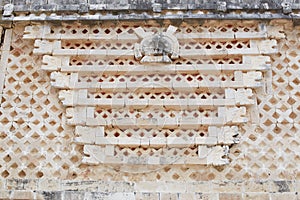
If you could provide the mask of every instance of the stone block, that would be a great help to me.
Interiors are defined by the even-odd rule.
[[[137,126],[141,128],[149,128],[158,127],[158,119],[154,118],[137,118],[135,124]]]
[[[252,72],[247,72],[242,74],[244,75],[242,77],[244,86],[249,87],[256,87],[261,85],[261,84],[260,80],[261,81],[263,77],[262,74],[262,72],[250,71]]]
[[[214,107],[213,104],[214,101],[211,99],[188,99],[188,109],[199,109],[199,107],[209,109]]]
[[[100,145],[115,145],[119,144],[119,138],[113,137],[96,137],[95,140],[95,144]]]
[[[199,84],[196,82],[187,82],[179,81],[181,82],[173,81],[175,82],[171,83],[171,87],[170,86],[166,88],[171,88],[175,90],[177,91],[181,91],[190,92],[195,91],[195,89],[199,87]],[[207,85],[203,86],[205,87],[209,86]]]
[[[283,25],[278,25],[278,24],[275,26],[269,26],[265,27],[267,28],[267,34],[269,38],[276,39],[282,39],[286,38],[286,36],[284,32],[285,29]]]
[[[150,193],[154,192],[165,193],[185,193],[186,191],[186,186],[184,182],[164,182],[148,181],[144,181],[142,182],[136,182],[135,187],[135,191],[146,192],[150,192]]]
[[[176,193],[160,193],[160,198],[158,199],[163,200],[178,200],[178,194]]]
[[[273,54],[278,52],[277,45],[277,41],[273,39],[269,40],[259,40],[261,41],[255,40],[250,40],[250,44],[251,48],[257,49],[260,55],[261,54]]]
[[[112,38],[110,39],[114,39],[114,38],[118,40],[122,40],[125,41],[123,40],[130,42],[128,41],[133,42],[137,42],[139,38],[138,39],[137,35],[133,34],[130,34],[126,32],[122,32],[122,33],[116,35]]]
[[[219,198],[219,194],[217,193],[211,193],[205,192],[201,193],[197,192],[198,193],[195,193],[196,198],[194,199],[199,200],[200,200],[204,199],[202,200],[206,199],[205,200],[207,199],[216,200],[214,199],[218,200]]]
[[[178,110],[186,109],[188,105],[188,100],[186,99],[170,99],[166,100],[162,100],[162,104],[160,104],[164,106],[163,107],[167,109]]]
[[[138,200],[158,200],[159,198],[159,193],[154,193],[156,192],[150,193],[146,193],[136,192],[135,195],[135,199]]]
[[[113,145],[106,145],[105,147],[105,151],[104,149],[105,153],[106,156],[111,156],[111,157],[115,155],[115,146]]]
[[[10,199],[10,191],[6,190],[0,190],[0,199]]]
[[[240,88],[242,89],[237,89],[237,91],[235,93],[235,101],[237,105],[250,105],[254,104],[254,98],[253,100],[254,93],[253,95],[252,89],[246,89]]]
[[[55,48],[54,50],[53,48],[52,55],[55,56],[75,56],[79,55],[78,52],[78,50],[76,49],[67,49]],[[85,52],[85,55],[89,55],[90,53],[90,52],[89,50],[86,54]],[[84,53],[82,52],[81,52],[82,54]]]
[[[192,200],[196,200],[196,196],[195,193],[179,193],[178,196],[178,200],[187,200],[185,199]]]
[[[119,137],[118,139],[118,143],[120,146],[124,146],[133,147],[140,146],[140,140],[139,138],[129,137],[131,138],[127,137]]]
[[[65,191],[64,194],[64,200],[69,200],[80,199],[84,199],[84,197],[85,193],[80,191]]]
[[[87,156],[83,157],[82,163],[90,164],[95,165],[97,165],[104,162],[105,158],[105,155],[104,148],[99,146],[93,145],[84,145],[83,152],[83,153]]]
[[[124,103],[126,107],[137,109],[143,109],[147,107],[147,106],[151,106],[150,107],[153,105],[149,105],[148,99],[141,99],[137,100],[129,99],[125,99],[125,102]]]
[[[270,198],[269,193],[257,192],[253,192],[249,193],[245,193],[244,195],[244,199],[247,200],[258,200],[256,199],[265,200],[269,200]]]
[[[104,127],[100,126],[94,127],[76,126],[75,131],[75,137],[74,141],[78,143],[89,144],[95,144],[96,140],[96,137],[104,137]]]
[[[42,39],[44,26],[42,25],[29,25],[31,26],[26,26],[24,32],[23,38],[26,39]]]
[[[149,156],[147,159],[147,164],[152,165],[157,165],[161,164],[161,158],[156,156]]]
[[[240,129],[236,126],[225,126],[221,128],[217,128],[218,130],[218,137],[217,135],[218,140],[218,144],[232,144],[240,142],[238,137],[240,133],[239,130]]]
[[[260,192],[267,192],[271,191],[269,189],[269,182],[265,181],[244,181],[243,184],[243,189],[245,192],[249,192],[250,193],[254,192],[254,193],[259,191]]]
[[[134,56],[134,50],[129,49],[125,50],[110,50],[110,49],[106,51],[106,58],[111,59],[113,59],[117,57],[119,58],[120,56],[121,58],[124,57],[122,58],[127,57]],[[90,55],[95,55],[91,53],[90,53]],[[97,54],[96,54],[97,56],[99,55]]]
[[[215,165],[215,166],[228,164],[229,162],[228,158],[227,157],[229,148],[227,147],[229,146],[215,146],[211,147],[198,145],[198,154],[199,158],[205,160],[207,165]]]
[[[212,102],[214,107],[221,106],[231,106],[235,105],[235,102],[231,101],[232,100],[222,99],[213,99]]]
[[[85,107],[76,107],[72,108],[67,108],[66,110],[66,114],[67,122],[68,124],[79,125],[84,125],[86,124],[87,114],[87,108]]]
[[[149,107],[154,107],[152,108],[157,107],[161,107],[162,108],[163,107],[165,102],[161,99],[149,99],[148,101]]]
[[[39,181],[32,179],[7,179],[6,182],[6,188],[9,190],[37,190],[37,182]]]
[[[52,71],[58,70],[62,67],[63,63],[66,67],[67,66],[69,65],[69,58],[67,57],[54,56],[44,55],[42,60],[43,64],[41,67],[43,70]]]
[[[35,199],[40,200],[51,200],[55,199],[59,200],[63,199],[63,193],[65,192],[61,191],[41,191],[40,193],[40,191],[36,193],[36,195]]]
[[[149,139],[149,143],[151,147],[162,147],[167,145],[167,139],[162,137],[154,137]]]
[[[148,138],[140,138],[140,143],[141,147],[148,147],[150,144],[150,139]]]
[[[126,192],[122,193],[124,192],[120,193],[113,193],[106,199],[109,200],[121,199],[128,200],[135,200],[135,196],[133,192],[132,193]]]
[[[295,181],[295,188],[294,186],[295,191],[300,191],[300,181]],[[299,193],[298,195],[300,195]]]
[[[275,200],[281,200],[286,199],[293,200],[297,200],[299,199],[297,194],[293,192],[294,193],[289,192],[287,193],[270,193],[270,199]]]
[[[111,122],[112,126],[122,128],[120,129],[127,128],[131,128],[132,126],[136,126],[137,124],[136,119],[132,118],[116,118],[118,119],[113,119]]]
[[[219,196],[219,200],[238,200],[242,199],[242,194],[240,193],[220,193]]]
[[[34,45],[35,49],[34,47],[33,53],[35,54],[42,55],[55,53],[53,52],[56,51],[57,48],[60,48],[61,44],[61,42],[59,41],[55,41],[41,40],[35,40]]]
[[[10,199],[11,197],[11,199],[20,200],[29,200],[34,199],[34,193],[32,191],[26,190],[28,191],[22,190],[14,190],[16,191],[12,191]]]
[[[194,138],[190,137],[192,138],[175,137],[167,137],[167,146],[171,148],[176,147],[186,147],[191,146],[195,144],[195,142]]]
[[[62,180],[61,183],[61,190],[64,191],[80,191],[84,192],[91,191],[98,191],[99,187],[100,187],[104,184],[103,183],[102,181],[98,181],[78,180]]]
[[[90,55],[97,55],[101,57],[107,56],[106,55],[107,51],[105,50],[95,49],[91,49],[89,52]]]
[[[180,128],[186,128],[195,129],[199,128],[199,127],[202,123],[202,118],[200,117],[196,118],[183,118],[179,119],[178,124]]]
[[[198,145],[205,145],[203,144],[210,145],[214,145],[218,144],[218,142],[217,137],[195,137],[195,144]]]
[[[154,34],[151,32],[145,32],[143,28],[139,27],[137,28],[136,29],[135,27],[134,32],[141,38],[149,37],[150,36]]]
[[[256,66],[269,64],[271,63],[271,59],[270,56],[259,55],[253,56],[244,55],[242,58],[243,62],[243,64],[248,64],[254,67]]]
[[[243,186],[243,182],[241,181],[212,181],[212,186],[211,191],[213,192],[217,192],[221,194],[224,194],[224,196],[230,196],[230,195],[235,193],[237,194],[241,194]]]
[[[112,193],[132,193],[137,190],[134,189],[135,185],[134,182],[122,181],[102,181],[99,183],[98,181],[99,190],[98,190],[99,192]]]
[[[220,113],[221,116],[215,117],[205,117],[201,118],[201,124],[206,125],[223,125],[225,124],[227,119],[226,120],[226,116],[222,116]],[[220,106],[219,108],[221,108]]]
[[[244,38],[249,39],[263,39],[267,38],[268,35],[267,35],[266,31],[262,31],[258,32],[235,32],[234,34],[235,38],[242,39]]]
[[[187,182],[186,185],[187,193],[189,193],[204,192],[211,191],[212,187],[212,182],[210,181],[195,181],[193,182]]]
[[[270,188],[270,192],[280,193],[293,192],[294,192],[294,188],[295,188],[294,182],[290,181],[287,181],[283,180],[281,181],[270,181],[269,184]]]
[[[248,121],[247,117],[246,116],[246,107],[219,107],[218,109],[219,117],[225,117],[227,123],[244,123]]]
[[[70,84],[70,77],[71,79],[70,75],[69,75],[62,73],[56,72],[52,72],[50,77],[51,81],[51,85],[54,87],[64,89],[65,87],[65,89],[69,88]]]
[[[72,106],[76,105],[78,101],[77,98],[78,96],[77,91],[67,90],[60,90],[59,93],[58,98],[60,99],[64,106]]]
[[[59,191],[61,188],[61,180],[55,179],[40,179],[38,182],[38,190],[41,191]],[[53,193],[54,196],[55,192],[50,192],[49,192],[49,194],[52,194]]]
[[[82,102],[79,102],[82,104],[92,106],[98,105],[102,107],[103,108],[107,108],[105,109],[109,108],[120,107],[124,107],[124,101],[121,99],[115,103],[115,102],[113,103],[114,100],[110,99],[93,99],[87,98],[89,99],[82,99]],[[121,102],[121,106],[120,104]]]

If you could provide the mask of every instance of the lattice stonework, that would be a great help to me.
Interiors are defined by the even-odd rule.
[[[27,26],[23,38],[35,40],[33,54],[43,56],[42,69],[51,72],[51,85],[59,90],[59,98],[66,109],[67,124],[75,127],[75,142],[84,145],[82,163],[97,165],[101,163],[114,164],[202,164],[223,165],[229,163],[228,154],[232,144],[238,143],[243,134],[243,125],[259,124],[256,93],[271,93],[271,85],[270,54],[277,54],[277,39],[284,37],[278,30],[264,24],[244,26],[233,25],[223,26],[189,26],[177,28],[171,25],[164,27],[146,25],[141,27],[128,24],[123,26],[109,27],[75,24],[67,24],[60,26],[44,24]]]

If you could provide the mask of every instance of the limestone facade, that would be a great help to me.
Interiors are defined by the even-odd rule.
[[[298,75],[299,71],[298,40],[300,29],[289,20],[258,21],[242,20],[208,20],[202,23],[198,21],[128,21],[119,22],[111,21],[99,23],[69,22],[56,23],[52,22],[16,22],[13,27],[3,26],[2,35],[0,85],[1,94],[0,119],[0,176],[0,198],[23,199],[271,199],[298,198],[299,184],[299,84]]]

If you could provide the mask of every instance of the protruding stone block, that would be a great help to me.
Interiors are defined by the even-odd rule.
[[[198,155],[200,159],[202,159],[206,160],[206,164],[211,165],[216,165],[214,166],[222,165],[230,163],[229,162],[228,158],[225,158],[228,154],[229,149],[228,146],[214,146],[210,147],[206,146],[200,146],[202,145],[198,146]]]
[[[51,85],[54,87],[61,88],[69,88],[70,84],[70,75],[64,74],[65,73],[56,72],[52,72],[50,77],[51,81]]]
[[[103,147],[94,145],[84,145],[83,152],[86,155],[83,158],[82,162],[88,164],[97,165],[104,162],[105,158],[105,149]]]
[[[40,40],[35,40],[34,47],[35,47],[33,51],[34,54],[38,54],[43,55],[48,54],[52,54],[54,49],[60,48],[61,44],[61,41],[56,41]]]
[[[104,127],[100,126],[94,127],[76,126],[75,131],[76,139],[75,137],[75,142],[79,143],[94,144],[95,144],[96,138],[99,137],[104,137]]]
[[[68,106],[72,106],[76,105],[77,99],[77,91],[67,90],[62,90],[60,91],[59,92],[59,96],[58,96],[61,101],[64,104],[62,105]]]
[[[87,108],[85,107],[76,107],[72,108],[67,108],[66,110],[67,124],[74,125],[84,125],[86,124],[87,112]]]
[[[269,38],[280,39],[284,39],[286,37],[284,31],[284,26],[282,25],[278,25],[274,26],[267,26],[267,33]]]
[[[259,54],[273,54],[278,52],[277,45],[277,41],[273,39],[271,40],[251,40],[250,43],[251,48],[253,48],[258,50]]]
[[[221,130],[219,134],[218,135],[218,144],[234,144],[239,142],[239,137],[238,139],[239,133],[240,135],[239,128],[236,126],[224,126]]]
[[[70,57],[62,56],[54,56],[44,55],[43,58],[43,64],[41,68],[44,70],[51,71],[59,70],[62,66],[69,66],[69,61]]]
[[[245,123],[249,120],[248,119],[246,116],[246,107],[219,107],[218,109],[218,113],[219,117],[225,117],[226,123]]]
[[[225,98],[229,100],[231,99],[236,102],[234,103],[237,105],[250,105],[254,104],[253,94],[252,89],[248,89],[240,88],[236,90],[237,89],[233,89],[229,88],[227,89],[225,89]]]
[[[263,84],[260,82],[262,79],[262,72],[252,71],[251,72],[243,73],[243,82],[244,86],[249,87],[253,87],[260,86]]]

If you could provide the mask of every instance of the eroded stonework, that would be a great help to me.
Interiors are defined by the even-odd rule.
[[[0,84],[1,93],[0,120],[0,199],[177,199],[298,199],[300,190],[299,145],[299,96],[299,26],[293,26],[292,21],[280,20],[267,22],[251,21],[224,21],[206,21],[200,26],[198,22],[158,23],[153,21],[141,22],[104,23],[96,25],[82,23],[58,24],[25,24],[15,22],[13,27],[4,27],[2,38]],[[174,34],[179,44],[179,57],[173,59],[168,63],[144,62],[134,58],[134,44],[141,44],[142,39],[134,31],[140,27],[147,33],[165,33],[170,25],[178,28]],[[73,125],[75,110],[80,107],[97,107],[97,112],[92,122],[102,118],[105,125],[87,125],[85,120]],[[94,160],[83,152],[86,148],[103,147],[107,152],[114,148],[113,162],[121,157],[130,162],[114,163],[110,160],[105,163],[92,163],[99,160],[97,156]],[[103,50],[131,50],[130,54],[121,56],[82,55],[92,49]],[[218,112],[231,115],[229,124],[211,125],[199,124],[207,117],[220,117]],[[224,159],[228,165],[214,166],[219,159],[208,154],[211,147],[216,147],[215,154],[223,154],[229,150],[221,145],[234,142],[239,144],[228,145],[230,153]],[[159,119],[138,124],[136,119],[117,128],[118,119],[130,118],[139,119],[150,117]],[[37,49],[40,45],[57,44],[67,55],[54,55],[55,48]],[[181,119],[163,128],[157,124],[168,116]],[[140,148],[134,138],[159,138]],[[102,133],[111,144],[95,144],[97,134]],[[205,162],[196,164],[179,164],[179,158],[184,158],[189,162],[194,158]],[[192,138],[179,143],[168,143],[168,138]],[[148,164],[150,159],[160,157],[166,164]],[[246,81],[238,88],[232,84],[237,76]],[[116,86],[114,90],[104,87],[104,92],[95,82]],[[261,52],[250,54],[250,49],[256,44]],[[228,86],[224,87],[212,87],[218,80]],[[181,53],[190,50],[195,53],[183,57]],[[265,45],[278,46],[271,52]],[[69,78],[78,73],[77,83]],[[99,88],[74,88],[78,86],[94,86]],[[199,47],[209,53],[199,55]],[[240,115],[249,121],[238,121]],[[199,144],[193,143],[197,137],[201,139]],[[165,82],[172,82],[167,91]],[[153,88],[159,86],[158,82],[164,82],[161,88]],[[131,113],[133,107],[141,109]],[[202,147],[201,152],[192,145]],[[208,88],[201,79],[210,84]],[[164,156],[173,158],[164,161]],[[207,141],[218,141],[212,145]],[[142,158],[134,161],[134,156]],[[177,93],[173,88],[181,89]],[[146,109],[150,104],[152,109]],[[200,38],[193,38],[193,34]]]
[[[177,28],[171,25],[164,27],[145,25],[121,24],[115,28],[76,24],[77,23],[58,26],[47,24],[26,26],[24,39],[35,39],[33,54],[43,56],[42,70],[50,71],[51,86],[60,90],[59,97],[66,109],[66,124],[74,128],[74,142],[83,145],[83,156],[82,163],[95,165],[106,164],[149,165],[183,164],[228,165],[229,146],[239,142],[239,138],[243,136],[244,124],[256,126],[259,122],[256,92],[267,94],[271,91],[270,55],[277,54],[277,40],[284,37],[277,27],[264,24],[250,23],[246,25],[238,23],[230,23],[222,25],[211,24],[207,26],[194,25]]]

